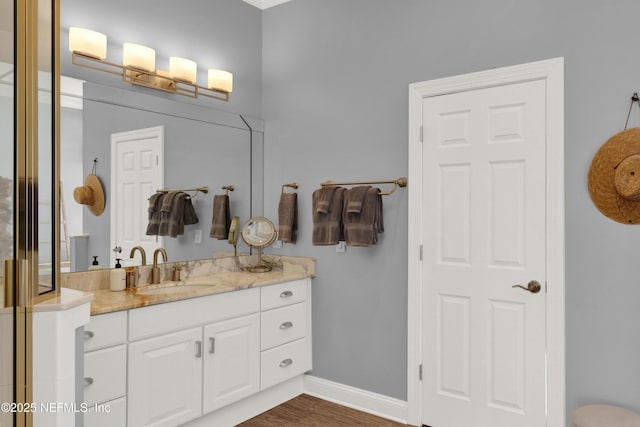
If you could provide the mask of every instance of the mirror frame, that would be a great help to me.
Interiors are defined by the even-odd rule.
[[[277,238],[278,233],[276,228],[272,221],[265,217],[260,216],[256,216],[248,219],[243,226],[241,231],[241,235],[245,243],[249,246],[254,248],[261,249],[270,246]],[[248,240],[248,231],[250,224],[254,223],[259,222],[268,224],[272,228],[272,232],[267,240],[261,243],[256,243],[253,241]]]

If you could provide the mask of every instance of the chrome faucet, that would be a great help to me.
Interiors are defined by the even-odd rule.
[[[162,254],[163,260],[165,263],[167,260],[167,254],[165,248],[158,248],[154,251],[153,258],[153,266],[151,272],[151,279],[150,284],[156,284],[160,283],[160,269],[158,266],[158,254]]]
[[[130,254],[130,258],[133,259],[135,254],[136,250],[140,252],[141,253],[142,265],[145,266],[146,264],[146,253],[143,247],[139,246],[135,246],[131,249]]]

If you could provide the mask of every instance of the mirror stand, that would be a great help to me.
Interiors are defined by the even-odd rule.
[[[245,270],[250,272],[257,273],[261,273],[268,272],[272,270],[272,265],[264,260],[262,256],[262,247],[258,247],[258,265],[247,267],[245,267]]]

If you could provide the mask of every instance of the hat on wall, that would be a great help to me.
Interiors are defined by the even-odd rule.
[[[621,132],[611,137],[598,151],[592,161],[588,175],[588,187],[592,201],[599,210],[606,216],[615,221],[626,224],[640,224],[640,128],[632,128]]]
[[[96,216],[100,216],[103,212],[105,207],[105,200],[102,185],[98,177],[94,174],[89,174],[85,180],[84,185],[74,189],[73,197],[77,203],[87,206],[90,211]]]

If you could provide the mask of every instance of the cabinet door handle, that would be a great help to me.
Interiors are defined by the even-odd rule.
[[[196,358],[198,358],[202,357],[202,341],[199,340],[195,342],[196,346]]]
[[[288,358],[280,362],[279,366],[280,368],[284,368],[290,366],[292,363],[293,365],[293,360],[290,358]]]
[[[283,330],[289,329],[289,328],[293,327],[293,323],[289,321],[285,322],[280,325],[280,329]]]
[[[93,331],[84,331],[84,339],[87,340],[93,338],[94,336],[95,335]]]
[[[210,337],[209,340],[210,347],[209,352],[210,354],[214,354],[215,352],[215,337]]]
[[[293,296],[293,292],[289,291],[285,291],[280,294],[280,298],[287,298]]]
[[[84,377],[83,381],[84,383],[84,387],[86,387],[93,384],[94,383],[94,379],[91,377]]]

